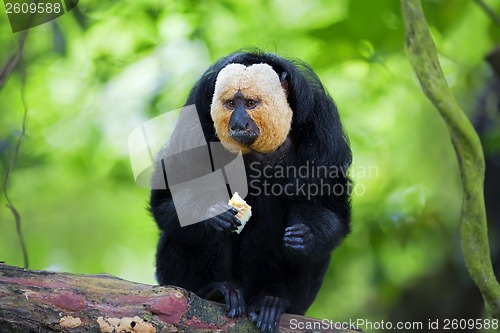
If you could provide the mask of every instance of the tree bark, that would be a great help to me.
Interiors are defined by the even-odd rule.
[[[91,275],[80,275],[31,270],[0,264],[0,333],[35,332],[39,333],[56,332],[148,333],[185,332],[258,332],[253,324],[245,317],[233,319],[226,317],[223,305],[205,300],[181,288],[170,286],[163,287],[134,283],[107,274]],[[333,322],[293,315],[283,314],[280,324],[280,332],[301,332],[294,323],[299,323],[305,327],[314,327],[314,332],[356,332],[355,329],[336,330]]]

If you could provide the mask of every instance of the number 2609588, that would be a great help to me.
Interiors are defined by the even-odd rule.
[[[57,14],[62,12],[63,10],[60,3],[51,3],[49,2],[45,3],[41,2],[37,3],[30,3],[27,2],[23,3],[6,3],[6,14],[27,14],[32,13],[30,14],[40,13],[38,14],[47,13],[47,14],[56,13]]]

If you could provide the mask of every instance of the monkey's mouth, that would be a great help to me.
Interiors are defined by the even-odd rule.
[[[228,136],[237,142],[244,145],[249,145],[253,144],[259,135],[259,131],[239,130],[229,130],[228,132]]]

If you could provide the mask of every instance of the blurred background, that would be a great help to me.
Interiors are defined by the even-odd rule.
[[[64,16],[29,30],[20,66],[0,80],[0,171],[2,192],[6,192],[20,215],[31,268],[89,274],[104,272],[137,282],[154,284],[154,256],[158,230],[147,210],[149,191],[134,184],[126,142],[131,131],[146,120],[182,106],[192,85],[208,66],[217,59],[243,47],[256,47],[288,57],[303,59],[312,66],[337,103],[354,155],[351,174],[357,186],[353,200],[353,233],[336,251],[318,297],[307,315],[339,321],[362,318],[374,321],[427,321],[441,318],[474,319],[487,317],[480,294],[467,273],[460,248],[459,226],[462,192],[455,155],[443,120],[421,91],[407,59],[399,1],[314,0],[305,2],[285,0],[165,1],[84,1]],[[486,194],[491,252],[498,277],[500,273],[500,116],[499,109],[500,86],[495,75],[495,57],[485,58],[495,50],[500,36],[500,27],[476,1],[458,0],[422,1],[446,78],[457,100],[481,133],[487,162]],[[14,218],[2,193],[0,200],[0,260],[11,265],[24,265]],[[21,33],[13,34],[3,8],[0,12],[0,73],[4,73],[17,49]],[[5,187],[4,176],[12,162],[26,109],[26,130],[15,167]],[[500,15],[500,0],[483,0],[490,9]]]

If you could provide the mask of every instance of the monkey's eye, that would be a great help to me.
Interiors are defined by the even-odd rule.
[[[250,109],[252,109],[256,107],[258,103],[258,102],[252,99],[250,99],[246,101],[246,107]]]
[[[230,110],[234,110],[235,106],[235,104],[234,100],[229,100],[224,103],[224,105],[225,107]]]

